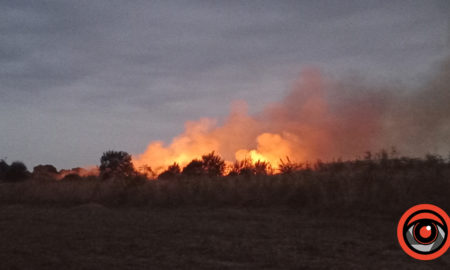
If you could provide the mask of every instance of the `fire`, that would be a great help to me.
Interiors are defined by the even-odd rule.
[[[133,162],[136,168],[146,165],[151,167],[156,173],[160,173],[176,161],[182,168],[192,160],[200,157],[204,154],[214,151],[222,156],[229,164],[237,160],[249,159],[254,163],[258,161],[268,162],[276,170],[281,159],[288,157],[291,161],[299,162],[319,158],[341,157],[363,152],[370,148],[372,140],[370,136],[375,136],[379,125],[378,117],[381,111],[376,107],[371,106],[374,99],[370,96],[352,96],[344,102],[330,103],[326,96],[334,96],[339,89],[324,81],[320,73],[316,70],[306,70],[301,76],[285,99],[280,102],[269,104],[261,113],[254,115],[249,115],[247,111],[247,104],[242,101],[235,102],[232,107],[231,112],[227,120],[221,126],[215,119],[203,118],[197,121],[188,121],[185,125],[185,131],[173,139],[169,145],[165,145],[160,141],[155,141],[150,143],[144,153],[133,156]]]
[[[291,150],[295,148],[294,143],[299,140],[296,136],[292,134],[286,133],[282,136],[278,134],[268,133],[264,133],[256,137],[257,145],[256,149],[241,149],[237,151],[235,155],[235,159],[238,160],[250,159],[253,164],[259,161],[266,162],[270,163],[274,169],[277,169],[279,161],[282,158],[295,156],[302,161],[306,159],[306,156],[302,155],[302,153],[295,153]]]
[[[188,164],[192,159],[199,158],[204,154],[210,152],[215,149],[218,149],[220,145],[218,140],[209,134],[214,125],[214,120],[205,118],[195,122],[186,122],[185,127],[186,131],[178,137],[174,138],[171,144],[166,148],[161,141],[157,141],[150,143],[146,150],[143,154],[134,157],[133,162],[135,167],[138,168],[145,165],[151,166],[154,171],[158,173],[162,172],[168,166],[176,162],[182,167]]]

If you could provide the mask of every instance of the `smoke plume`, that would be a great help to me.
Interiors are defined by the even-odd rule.
[[[328,160],[339,158],[347,159],[360,156],[366,151],[373,151],[395,147],[401,154],[420,155],[428,152],[447,154],[450,148],[450,62],[447,58],[436,73],[422,86],[414,88],[397,85],[373,85],[362,80],[334,80],[325,78],[318,69],[304,70],[285,98],[280,101],[267,105],[260,113],[249,115],[245,101],[234,102],[230,114],[224,123],[218,124],[215,119],[203,118],[197,121],[190,121],[185,124],[185,131],[173,139],[169,146],[159,141],[151,142],[144,153],[135,155],[133,161],[136,167],[147,165],[159,172],[175,162],[183,166],[193,159],[212,151],[216,151],[226,160],[230,162],[247,158],[255,162],[259,160],[270,162],[275,169],[280,160],[287,157],[298,162],[313,161],[317,159]]]

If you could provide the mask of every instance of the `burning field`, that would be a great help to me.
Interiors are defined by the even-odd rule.
[[[151,141],[143,152],[131,155],[122,151],[108,151],[102,156],[100,166],[92,165],[88,167],[58,170],[51,165],[39,165],[34,168],[31,178],[61,180],[67,177],[72,179],[94,177],[107,178],[136,177],[149,180],[182,176],[212,176],[217,177],[250,174],[276,175],[320,168],[320,164],[371,162],[375,152],[379,160],[390,158],[398,160],[405,158],[409,161],[421,156],[429,155],[443,161],[450,150],[450,93],[448,89],[450,82],[450,62],[448,56],[434,71],[427,82],[414,88],[399,84],[384,84],[369,82],[360,78],[338,79],[325,76],[317,69],[311,68],[303,71],[287,93],[280,101],[266,105],[262,111],[250,114],[245,100],[232,103],[230,115],[222,121],[206,117],[185,123],[185,130],[168,144],[161,141]],[[2,178],[8,179],[8,171],[18,170],[18,178],[27,179],[27,170],[24,164],[12,162],[11,167],[2,159]]]
[[[406,91],[390,87],[372,87],[356,81],[338,82],[326,79],[318,70],[304,71],[285,99],[267,106],[260,113],[248,114],[246,102],[235,102],[228,118],[222,123],[206,118],[186,123],[184,132],[167,145],[159,141],[151,142],[143,153],[134,155],[121,151],[103,152],[99,166],[58,171],[53,165],[37,165],[30,174],[23,163],[0,160],[0,231],[4,232],[0,249],[2,265],[5,269],[81,269],[145,269],[149,267],[161,269],[187,268],[192,269],[376,269],[380,268],[413,269],[449,268],[450,262],[446,255],[428,264],[422,264],[407,257],[396,243],[395,232],[396,224],[403,211],[412,205],[427,202],[448,209],[450,205],[450,158],[440,155],[449,150],[449,66],[447,61],[428,83],[419,88]],[[388,151],[370,152],[388,146],[397,146]],[[435,154],[422,155],[432,149]]]
[[[450,208],[450,1],[195,1],[44,1],[0,1],[0,269],[383,269],[450,269],[450,219],[446,213]]]

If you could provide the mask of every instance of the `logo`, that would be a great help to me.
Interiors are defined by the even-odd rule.
[[[398,224],[397,231],[398,240],[403,250],[410,256],[419,260],[432,260],[438,258],[446,252],[450,245],[450,241],[448,235],[448,227],[450,224],[450,217],[440,208],[430,204],[420,204],[408,209],[402,216]]]

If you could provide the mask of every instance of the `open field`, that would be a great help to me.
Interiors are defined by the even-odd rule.
[[[395,233],[398,214],[379,216],[363,215],[355,216],[314,216],[297,209],[269,208],[238,209],[234,208],[179,208],[173,209],[109,208],[96,204],[88,204],[72,207],[36,207],[16,205],[0,207],[0,259],[2,269],[450,269],[450,253],[432,262],[419,262],[408,257],[398,246]]]
[[[450,252],[432,262],[417,261],[404,254],[397,242],[396,231],[397,223],[404,211],[415,204],[432,203],[446,210],[450,209],[450,163],[430,158],[426,160],[396,159],[374,162],[340,162],[324,164],[314,170],[300,170],[288,174],[270,175],[245,175],[214,177],[181,177],[173,179],[135,181],[134,178],[102,180],[97,177],[89,177],[61,180],[31,179],[19,182],[5,182],[0,184],[0,269],[450,269]]]

